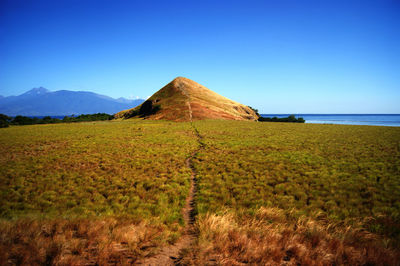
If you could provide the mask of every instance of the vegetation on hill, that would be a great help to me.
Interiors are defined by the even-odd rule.
[[[240,120],[256,120],[257,116],[253,110],[249,107],[233,101],[222,96],[191,80],[183,77],[176,78],[154,94],[140,106],[119,112],[114,117],[119,118],[144,117],[151,119],[157,120],[161,119],[177,121],[188,121],[192,120],[213,119]]]
[[[156,114],[161,108],[160,105],[155,104],[154,105],[152,101],[148,100],[146,100],[143,104],[137,107],[132,109],[128,112],[124,114],[124,118],[140,117],[143,118],[152,115]]]
[[[400,231],[400,153],[398,146],[400,139],[400,128],[388,127],[301,124],[289,123],[254,123],[243,121],[206,120],[192,123],[200,135],[202,147],[193,161],[197,179],[196,204],[197,208],[196,229],[198,236],[195,246],[188,250],[182,261],[191,264],[274,264],[377,265],[381,264],[392,265],[399,261]],[[198,148],[197,134],[189,123],[132,119],[127,121],[115,121],[88,123],[36,125],[0,129],[0,261],[10,261],[15,264],[89,264],[126,263],[128,258],[136,260],[157,252],[161,246],[174,242],[182,234],[183,226],[182,210],[189,188],[190,170],[184,161]]]
[[[260,117],[260,114],[258,113],[258,109],[256,109],[250,106],[248,106],[252,111],[253,109],[253,112],[257,115],[255,116]]]

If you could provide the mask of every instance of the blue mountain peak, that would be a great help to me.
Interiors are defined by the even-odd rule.
[[[50,91],[45,88],[41,87],[37,88],[34,88],[23,94],[26,95],[37,95],[44,94],[50,92]]]

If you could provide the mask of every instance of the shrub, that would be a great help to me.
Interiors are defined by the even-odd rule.
[[[73,115],[69,117],[67,116],[63,118],[63,122],[82,122],[97,121],[101,121],[112,120],[114,116],[104,113],[99,113],[95,114],[82,114],[76,117]]]
[[[38,119],[36,118],[32,118],[24,116],[18,115],[13,119],[11,123],[15,125],[32,125],[37,123],[38,121]]]
[[[258,114],[258,109],[253,108],[250,106],[248,106],[249,108],[255,112],[258,117],[261,117],[259,113]]]
[[[3,128],[8,127],[11,120],[11,117],[6,116],[8,115],[0,114],[0,128]]]
[[[269,118],[271,117],[261,117],[261,115],[258,119],[258,121],[263,122],[286,122],[301,123],[305,123],[305,120],[301,117],[297,118],[293,115],[290,115],[290,116],[282,118],[275,117]]]
[[[139,111],[139,115],[142,117],[148,116],[157,113],[160,109],[160,105],[153,105],[152,101],[148,100],[146,100],[140,107]]]

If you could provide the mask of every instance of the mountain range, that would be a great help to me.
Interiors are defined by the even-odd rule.
[[[116,114],[114,118],[120,118],[143,117],[156,120],[162,119],[176,121],[188,121],[208,119],[241,120],[257,120],[258,116],[255,111],[248,106],[239,103],[222,96],[198,83],[185,77],[177,77],[154,94],[147,100],[137,107],[122,111]]]
[[[50,91],[42,87],[38,87],[30,90],[18,96],[10,96],[6,97],[0,96],[0,113],[10,116],[22,115],[27,116],[55,116],[74,115],[100,113],[114,114],[121,110],[134,107],[144,102],[144,99],[134,99],[134,100],[123,98],[122,97],[117,99],[87,91],[70,91],[66,90]]]

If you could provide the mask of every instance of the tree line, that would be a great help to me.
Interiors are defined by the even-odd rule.
[[[49,116],[46,116],[42,118],[22,116],[20,115],[14,117],[10,117],[4,114],[0,114],[0,128],[8,127],[10,125],[26,125],[43,124],[64,123],[79,122],[98,121],[102,121],[109,120],[113,119],[113,115],[111,115],[104,113],[98,113],[96,114],[84,114],[77,116],[71,115],[73,116],[65,116],[63,119],[53,118]]]
[[[303,123],[306,121],[301,117],[297,118],[293,115],[290,115],[287,117],[280,118],[276,117],[261,117],[261,115],[258,119],[258,121],[265,122],[290,122],[299,123]]]
[[[258,109],[252,108],[251,106],[247,106],[255,112],[258,117],[258,121],[263,122],[288,122],[301,123],[305,123],[305,121],[303,117],[296,118],[295,115],[290,115],[287,117],[280,118],[276,117],[263,117],[258,113]]]

